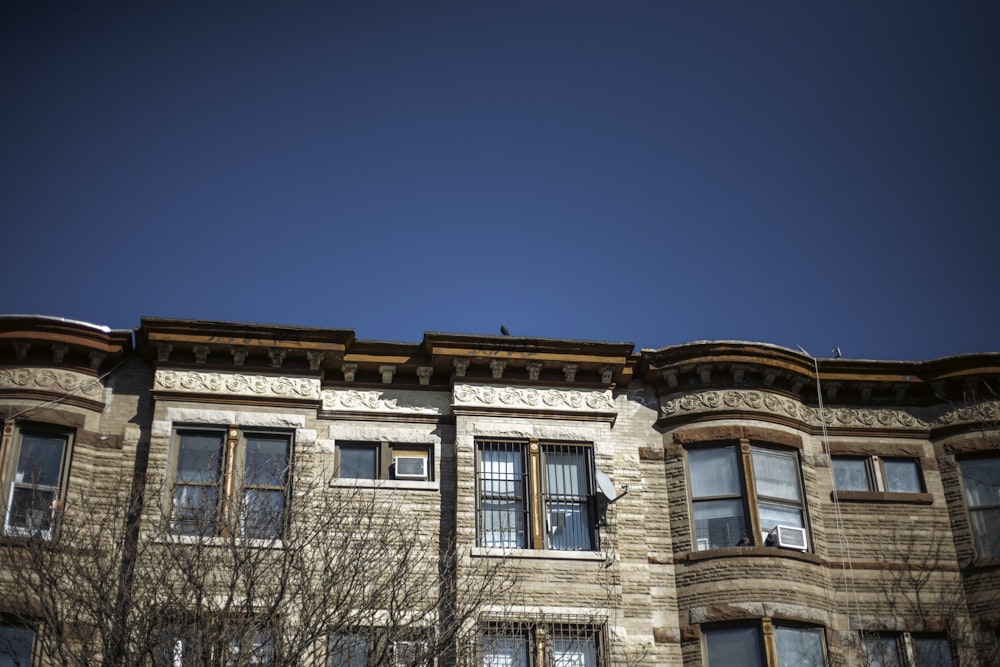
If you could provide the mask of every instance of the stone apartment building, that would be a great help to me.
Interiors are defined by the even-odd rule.
[[[4,523],[0,555],[0,664],[147,664],[452,665],[586,667],[618,665],[1000,665],[1000,352],[918,362],[818,358],[774,345],[740,342],[698,342],[642,351],[626,343],[427,333],[418,344],[359,340],[351,330],[146,318],[135,331],[117,331],[55,317],[0,316],[0,470]]]

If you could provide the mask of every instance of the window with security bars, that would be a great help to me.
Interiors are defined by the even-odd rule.
[[[550,549],[557,550],[593,550],[597,548],[597,534],[593,501],[593,460],[591,447],[578,445],[541,444],[537,442],[480,441],[477,448],[478,544],[485,547]]]
[[[482,633],[482,667],[598,667],[605,664],[600,628],[587,624],[559,623],[524,623],[520,624],[488,626]]]

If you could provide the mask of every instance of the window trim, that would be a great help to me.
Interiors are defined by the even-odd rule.
[[[170,482],[165,491],[165,519],[168,531],[172,537],[181,540],[201,541],[235,536],[250,543],[270,544],[280,542],[286,529],[290,515],[292,472],[294,466],[295,430],[280,429],[232,424],[226,426],[203,424],[174,424],[171,436],[170,463],[171,469]],[[200,486],[214,486],[217,494],[215,523],[214,530],[189,534],[176,532],[174,510],[174,492],[178,485],[177,477],[182,438],[184,433],[218,434],[220,438],[220,469],[219,478],[215,485],[205,484]],[[243,520],[245,492],[248,487],[244,483],[246,474],[247,440],[256,435],[273,438],[277,436],[286,440],[286,466],[284,470],[284,500],[279,535],[275,537],[262,537],[245,534],[245,524]]]
[[[2,483],[0,502],[3,513],[3,534],[10,537],[33,538],[52,541],[58,537],[59,514],[65,505],[69,482],[76,435],[74,430],[61,426],[37,422],[16,422],[10,437],[4,436],[3,464],[0,476]],[[33,487],[22,484],[17,478],[17,470],[23,448],[24,435],[31,435],[62,440],[62,452],[56,485],[37,485]],[[24,488],[42,489],[55,492],[49,508],[49,527],[36,531],[29,527],[11,524],[11,514],[15,487],[20,484]]]
[[[830,467],[834,487],[831,493],[831,499],[838,502],[875,502],[925,504],[933,504],[933,495],[927,492],[926,479],[922,457],[897,454],[886,456],[872,454],[844,452],[830,454]],[[837,488],[835,464],[837,460],[859,460],[864,461],[868,490],[850,490]],[[915,464],[920,492],[889,490],[889,477],[885,465],[885,461],[909,461]]]
[[[687,487],[690,545],[688,551],[688,557],[707,552],[718,552],[730,549],[748,549],[765,548],[768,555],[774,555],[776,549],[786,555],[814,553],[814,548],[810,526],[808,504],[802,469],[801,453],[798,448],[765,441],[752,441],[746,438],[736,440],[700,441],[684,447],[684,462]],[[699,549],[696,528],[696,504],[720,499],[738,500],[743,516],[743,527],[751,543],[725,546]],[[709,496],[695,497],[690,452],[733,448],[741,495]],[[795,464],[798,504],[791,503],[788,498],[779,498],[759,495],[753,460],[754,450],[770,454],[777,454],[793,457]],[[768,539],[762,526],[760,504],[762,499],[767,504],[778,505],[799,510],[802,518],[802,526],[793,526],[804,531],[806,546],[804,551],[767,543]]]
[[[528,552],[552,554],[591,554],[600,550],[600,530],[597,524],[596,501],[596,464],[593,443],[551,441],[534,438],[525,439],[483,438],[475,441],[474,454],[476,535],[475,550],[478,555],[492,555],[496,553]],[[520,483],[523,487],[523,505],[516,510],[525,517],[525,538],[523,546],[484,544],[483,484],[484,480],[483,453],[490,446],[496,447],[495,451],[517,451],[522,467]],[[576,451],[584,456],[586,493],[581,501],[577,495],[575,502],[582,506],[583,519],[590,546],[583,548],[561,548],[551,546],[549,505],[559,504],[548,490],[549,480],[546,464],[548,454]]]
[[[806,630],[817,633],[824,667],[830,664],[827,630],[825,626],[793,621],[777,620],[767,617],[731,621],[707,623],[700,626],[702,663],[705,667],[710,667],[708,650],[709,636],[713,631],[728,629],[747,628],[754,628],[758,646],[760,651],[759,658],[761,667],[768,665],[779,665],[781,657],[778,650],[777,641],[777,632],[782,629]]]

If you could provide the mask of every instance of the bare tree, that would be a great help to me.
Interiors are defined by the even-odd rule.
[[[480,644],[480,610],[513,602],[514,584],[502,559],[473,559],[475,576],[456,577],[454,565],[462,555],[449,535],[401,505],[398,492],[358,486],[332,486],[323,477],[291,479],[287,502],[245,496],[239,506],[222,511],[213,503],[194,504],[179,512],[162,482],[138,483],[123,477],[98,497],[85,498],[53,511],[51,540],[41,535],[6,536],[0,546],[0,569],[6,609],[15,611],[17,625],[36,627],[35,650],[47,664],[70,666],[209,665],[387,665],[403,667],[454,662]]]

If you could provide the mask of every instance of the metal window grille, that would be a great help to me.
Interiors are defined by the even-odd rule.
[[[529,547],[529,492],[525,443],[487,441],[479,443],[477,468],[479,496],[478,519],[479,544],[486,547],[525,548]]]
[[[589,447],[554,445],[544,445],[542,449],[544,471],[543,478],[543,499],[546,521],[545,546],[550,549],[573,550],[591,550],[595,548],[595,523],[592,516],[591,500],[593,496],[592,466],[590,459],[591,451]]]
[[[482,667],[602,667],[605,663],[606,648],[603,644],[604,633],[592,623],[538,623],[490,624],[483,629],[480,663]]]

